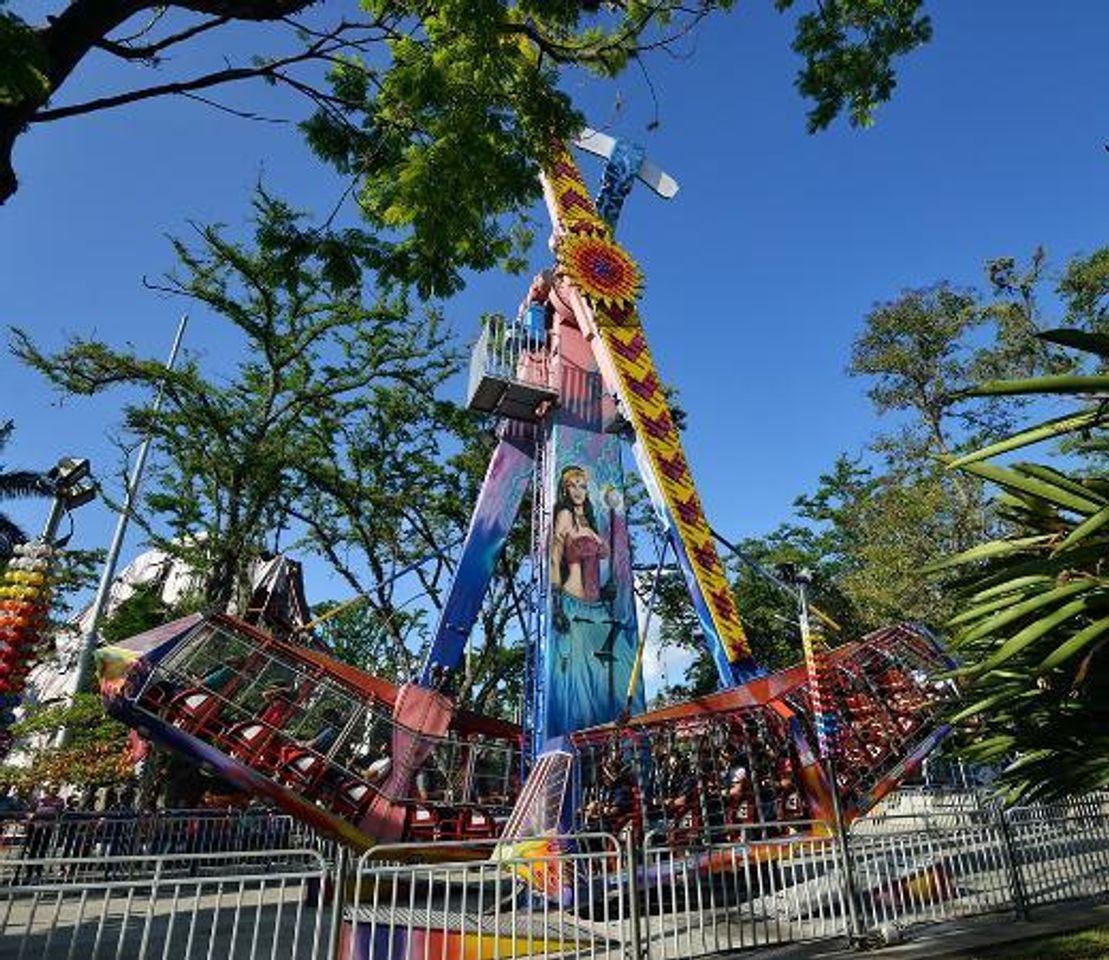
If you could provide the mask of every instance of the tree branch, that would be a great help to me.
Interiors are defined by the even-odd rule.
[[[209,30],[229,23],[231,18],[226,15],[209,19],[150,44],[143,46],[134,46],[124,41],[114,41],[106,37],[93,43],[94,47],[129,61],[139,60],[157,64],[158,60],[157,54],[171,46],[188,40]]]
[[[32,117],[30,123],[48,122],[69,117],[86,114],[160,96],[185,93],[241,80],[265,77],[284,80],[279,72],[282,67],[320,58],[322,40],[301,52],[258,67],[229,68],[204,75],[191,80],[158,85],[55,109],[41,110]]]

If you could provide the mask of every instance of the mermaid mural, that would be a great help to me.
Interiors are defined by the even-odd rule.
[[[604,477],[603,509],[598,517],[589,470],[577,463],[570,463],[559,471],[551,531],[550,570],[552,607],[547,661],[546,706],[546,735],[553,736],[615,720],[624,710],[637,639],[627,535],[619,476]],[[644,709],[641,684],[633,699],[632,712]],[[604,459],[594,465],[606,472]]]

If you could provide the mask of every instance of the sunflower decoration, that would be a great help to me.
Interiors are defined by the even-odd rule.
[[[585,233],[567,233],[560,237],[557,250],[560,270],[577,288],[584,295],[594,302],[625,309],[633,305],[642,287],[642,276],[636,263],[621,247],[606,237]]]

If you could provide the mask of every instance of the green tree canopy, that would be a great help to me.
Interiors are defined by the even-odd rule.
[[[220,607],[243,592],[248,563],[266,549],[266,536],[286,523],[303,488],[298,481],[314,458],[313,441],[325,435],[334,444],[360,441],[334,432],[334,427],[370,413],[390,389],[428,398],[456,367],[438,316],[432,311],[413,312],[400,294],[378,296],[367,290],[361,260],[365,248],[359,236],[309,228],[283,203],[261,192],[256,199],[253,244],[231,241],[218,226],[197,227],[197,245],[173,241],[181,268],[167,280],[167,289],[190,299],[219,316],[240,336],[241,353],[229,379],[204,373],[197,357],[189,354],[170,373],[159,363],[98,341],[75,338],[57,354],[44,354],[25,331],[13,332],[13,350],[63,392],[90,396],[121,385],[144,386],[144,396],[164,385],[164,407],[157,415],[140,402],[125,407],[125,432],[132,437],[150,436],[159,455],[150,474],[143,521],[153,543],[202,573],[206,601]]]
[[[624,0],[603,4],[573,0],[459,0],[434,4],[403,0],[363,0],[358,4],[313,4],[304,0],[64,0],[44,9],[35,23],[0,7],[0,204],[17,189],[11,153],[17,140],[33,127],[163,96],[184,96],[208,101],[219,86],[257,79],[301,94],[312,113],[302,126],[316,152],[357,183],[363,210],[373,226],[390,232],[379,237],[375,252],[382,275],[441,295],[460,286],[462,270],[513,262],[528,242],[526,211],[538,196],[536,165],[556,137],[563,137],[581,122],[560,84],[569,68],[612,77],[634,59],[684,38],[709,14],[730,8],[735,0]],[[874,3],[870,0],[774,0],[774,7],[795,17],[794,49],[802,59],[797,88],[813,102],[809,128],[822,129],[843,112],[856,124],[869,122],[875,107],[892,96],[896,59],[928,41],[932,29],[919,0]],[[106,56],[127,64],[135,80],[123,88],[82,101],[68,97],[77,68]],[[234,56],[227,39],[245,28],[253,28],[253,56]],[[220,69],[203,70],[199,62],[223,62]]]

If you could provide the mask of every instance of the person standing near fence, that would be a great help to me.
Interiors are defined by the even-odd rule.
[[[55,836],[60,816],[64,808],[64,803],[55,784],[46,784],[42,795],[39,799],[28,821],[27,830],[24,847],[24,859],[37,860],[47,858],[56,840]],[[43,868],[40,864],[28,867],[27,880],[29,881],[41,875]]]
[[[100,853],[104,860],[104,875],[106,879],[119,874],[119,866],[115,859],[125,853],[125,833],[127,810],[115,789],[109,789],[106,794],[103,815],[99,822],[97,839],[100,847]]]

